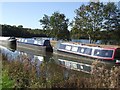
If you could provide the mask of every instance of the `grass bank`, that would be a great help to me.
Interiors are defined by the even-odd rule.
[[[2,77],[2,85],[1,83],[3,89],[4,88],[13,88],[14,86],[14,82],[15,84],[14,80],[11,80],[8,74],[8,71],[7,70],[3,70],[2,73],[3,74]]]
[[[2,84],[3,88],[120,88],[120,66],[113,66],[113,67],[108,69],[108,67],[104,64],[99,61],[97,61],[93,62],[92,67],[92,71],[90,77],[80,77],[79,73],[72,74],[71,76],[66,79],[63,76],[63,72],[67,71],[66,70],[65,68],[57,69],[61,66],[54,64],[54,62],[44,62],[44,63],[40,65],[40,77],[37,76],[36,65],[37,64],[31,65],[31,64],[26,56],[23,56],[22,63],[16,60],[14,61],[8,62],[6,57],[3,54],[3,59],[2,57],[3,63],[3,69]]]

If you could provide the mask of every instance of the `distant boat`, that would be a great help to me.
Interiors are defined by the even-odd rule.
[[[3,43],[8,43],[9,42],[16,43],[16,38],[14,37],[0,37],[1,44],[3,40]]]
[[[16,49],[16,41],[17,41],[15,37],[0,37],[0,45],[2,45],[8,47],[12,49]]]
[[[50,43],[50,40],[47,39],[37,40],[33,38],[18,38],[17,41],[17,46],[22,48],[35,50],[46,51],[53,52],[53,49]]]
[[[108,61],[112,61],[116,63],[120,63],[120,46],[115,46],[111,45],[107,46],[109,45],[99,45],[101,46],[93,45],[88,44],[90,45],[88,45],[75,43],[71,43],[67,42],[69,43],[63,42],[61,43],[59,43],[57,47],[57,51],[69,53],[78,55],[91,58],[96,59]]]

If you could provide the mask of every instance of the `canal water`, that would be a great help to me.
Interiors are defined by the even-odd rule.
[[[24,85],[29,86],[34,85],[31,87],[38,87],[35,85],[38,85],[40,87],[51,87],[51,85],[62,82],[63,81],[67,80],[71,78],[90,77],[92,69],[92,60],[90,63],[90,61],[81,57],[81,60],[77,60],[79,59],[75,56],[75,58],[71,57],[73,56],[68,56],[67,54],[63,54],[62,56],[62,53],[57,54],[57,52],[55,53],[45,52],[47,53],[42,53],[35,51],[30,51],[20,48],[13,49],[8,47],[0,46],[0,52],[2,56],[3,69],[6,68],[7,68],[11,76],[10,77],[20,83],[22,82],[23,83],[22,85],[20,84],[18,85],[17,83],[17,86],[22,87],[24,86],[25,87]],[[67,55],[67,57],[65,56]],[[30,84],[31,81],[31,85]]]

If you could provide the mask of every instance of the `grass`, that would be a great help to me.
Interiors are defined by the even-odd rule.
[[[1,83],[2,87],[3,88],[13,88],[14,84],[14,81],[10,79],[8,75],[8,71],[6,70],[5,70],[1,73],[3,74],[2,79],[2,85]]]
[[[99,61],[96,60],[92,65],[92,71],[90,76],[84,77],[80,76],[80,74],[81,73],[70,70],[65,69],[67,68],[60,67],[59,65],[53,64],[55,63],[50,61],[48,62],[43,62],[40,66],[40,76],[41,77],[37,76],[36,64],[31,64],[27,56],[23,56],[20,63],[18,60],[8,62],[6,57],[3,54],[3,74],[2,81],[3,79],[2,86],[4,88],[120,88],[120,66],[114,66],[111,68],[109,68],[104,64]],[[67,71],[68,72],[69,70],[69,77],[65,78],[63,74],[63,73]]]

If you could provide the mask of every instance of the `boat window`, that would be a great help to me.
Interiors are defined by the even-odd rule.
[[[96,49],[94,53],[95,56],[105,57],[112,58],[113,52],[113,50],[102,50]]]
[[[101,56],[103,57],[107,57],[111,58],[113,54],[113,50],[102,50]]]
[[[92,51],[92,48],[80,47],[78,48],[78,52],[84,54],[91,55]]]
[[[27,43],[32,44],[34,44],[34,40],[28,39],[27,38]]]
[[[117,49],[115,53],[115,59],[120,59],[120,49]]]
[[[71,50],[71,46],[66,46],[65,49],[67,50]]]
[[[85,48],[84,54],[91,55],[92,49],[93,48]]]
[[[72,51],[77,52],[78,48],[79,47],[72,47]]]
[[[83,47],[79,47],[78,52],[80,53],[84,53],[84,49],[86,48]]]
[[[81,50],[81,51],[83,54],[85,50],[84,49],[83,47]]]
[[[77,64],[77,68],[80,69],[80,64]]]
[[[27,42],[27,39],[24,41]]]
[[[59,46],[60,49],[65,49],[65,46],[67,45],[60,44],[60,48]]]
[[[97,49],[95,49],[94,54],[96,56],[100,56],[100,54],[101,50]]]

